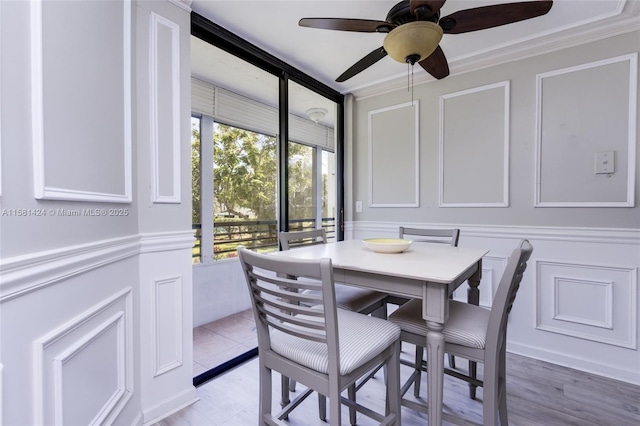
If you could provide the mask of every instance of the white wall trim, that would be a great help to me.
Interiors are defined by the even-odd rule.
[[[191,230],[179,231],[174,231],[150,233],[143,233],[139,234],[140,242],[140,253],[150,253],[188,249],[190,250],[193,246],[195,241],[194,232],[196,230]]]
[[[638,316],[637,305],[637,282],[638,266],[628,265],[593,264],[544,260],[536,260],[535,265],[536,276],[535,329],[593,341],[600,343],[631,349],[637,349]],[[627,275],[629,281],[619,283],[619,285],[629,284],[629,292],[627,300],[628,324],[617,324],[615,328],[627,327],[625,339],[605,336],[543,323],[543,308],[545,302],[542,298],[543,291],[542,287],[544,283],[541,279],[541,268],[546,265],[550,265],[569,268],[577,267],[591,271],[616,271]],[[612,315],[614,310],[612,298],[614,290],[608,288],[609,300],[605,300],[609,325],[605,324],[596,324],[582,319],[579,324],[614,331]],[[563,277],[566,280],[582,283],[606,285],[606,281],[585,280],[578,277]],[[554,298],[552,302],[555,313],[558,301],[557,294],[557,282],[560,275],[553,275],[553,293]],[[573,323],[579,323],[574,319]]]
[[[131,4],[127,1],[122,1],[123,9],[123,82],[124,100],[123,111],[124,115],[123,138],[124,162],[123,166],[124,186],[122,193],[110,193],[53,187],[47,184],[45,173],[44,130],[44,95],[43,84],[44,76],[43,49],[42,0],[35,0],[30,2],[31,36],[31,85],[32,131],[34,194],[36,199],[83,201],[118,203],[130,203],[132,199],[132,167],[131,163],[132,139],[132,112],[131,75],[132,71],[131,50],[132,37]]]
[[[143,412],[143,416],[144,426],[150,426],[178,411],[200,400],[197,396],[195,387],[191,387],[178,394],[173,395],[173,398],[168,400],[163,401]]]
[[[491,84],[451,93],[440,96],[439,101],[440,114],[439,121],[439,207],[509,207],[509,151],[510,141],[509,137],[510,115],[510,80],[497,83]],[[445,137],[445,101],[452,98],[495,89],[503,88],[504,115],[503,120],[503,172],[502,201],[496,202],[466,202],[448,203],[444,201],[444,159]]]
[[[152,316],[154,319],[152,322],[152,348],[155,350],[153,376],[154,378],[183,365],[183,335],[182,331],[184,327],[182,321],[183,315],[182,292],[183,294],[182,277],[178,275],[159,279],[154,279],[152,286]],[[168,361],[163,364],[160,359],[161,354],[169,352],[168,348],[163,349],[161,345],[164,335],[173,336],[173,352],[176,358]],[[160,286],[171,286],[173,310],[169,311],[161,309],[163,305],[160,295]],[[173,330],[166,330],[159,327],[163,322],[161,318],[168,315],[172,315],[175,320],[172,325]]]
[[[125,316],[124,312],[118,312],[75,343],[66,349],[53,359],[54,393],[54,419],[56,425],[64,425],[64,414],[63,410],[64,390],[63,384],[64,376],[63,368],[65,364],[96,340],[104,333],[111,328],[117,328],[117,362],[118,366],[117,375],[117,387],[90,423],[92,425],[101,425],[104,421],[116,407],[121,400],[127,395],[126,352]]]
[[[192,0],[167,0],[171,3],[188,12],[192,12],[191,3],[192,5]]]
[[[123,409],[133,392],[133,361],[132,328],[133,316],[132,298],[133,291],[132,287],[126,287],[75,317],[54,329],[42,337],[34,341],[33,351],[34,367],[34,413],[36,424],[45,424],[45,383],[46,367],[45,353],[46,349],[67,336],[84,325],[88,325],[91,320],[97,320],[100,315],[124,302],[124,311],[119,310],[106,321],[102,321],[100,326],[94,328],[80,339],[76,341],[53,359],[54,401],[54,415],[56,420],[62,417],[61,404],[60,372],[61,364],[83,348],[115,323],[118,327],[118,385],[123,387],[123,392],[116,392],[96,417],[103,419],[116,416]],[[63,422],[55,422],[60,426]]]
[[[534,207],[635,207],[636,156],[637,100],[638,58],[638,53],[624,55],[543,73],[536,76],[536,131]],[[613,64],[620,62],[629,62],[629,81],[627,147],[627,178],[626,182],[627,192],[626,201],[542,201],[541,187],[542,173],[542,142],[543,132],[542,125],[543,101],[542,97],[543,81],[546,78],[580,71],[605,65]]]
[[[150,15],[150,58],[149,62],[150,88],[150,120],[151,152],[152,156],[151,161],[152,174],[151,178],[152,190],[152,203],[181,203],[180,178],[180,46],[180,29],[177,24],[153,12]],[[161,170],[160,157],[160,140],[161,135],[159,113],[160,106],[158,99],[160,87],[168,83],[171,94],[171,118],[172,166],[170,170]],[[159,81],[159,49],[166,50],[170,47],[171,57],[171,81]],[[159,46],[158,29],[162,25],[168,27],[171,32],[171,46]],[[161,188],[160,177],[169,173],[171,177],[171,195],[161,195],[162,189],[168,188]]]
[[[573,369],[637,385],[640,383],[640,372],[636,369],[625,368],[612,359],[611,363],[605,364],[591,360],[582,356],[568,355],[559,351],[515,342],[508,340],[507,347],[508,352],[543,361],[558,365],[566,366]]]
[[[2,276],[0,283],[0,303],[12,299],[57,283],[82,273],[120,261],[144,253],[192,249],[194,239],[192,230],[155,233],[145,233],[65,247],[2,259],[0,259],[0,269]]]
[[[571,322],[575,323],[612,330],[613,328],[613,281],[608,281],[586,280],[563,276],[555,276],[553,284],[553,319],[561,321]],[[605,317],[604,321],[595,321],[564,314],[561,313],[560,298],[561,285],[565,282],[579,283],[583,285],[600,286],[605,288]],[[541,329],[544,327],[537,327]]]
[[[449,229],[454,226],[461,230],[461,238],[468,237],[503,238],[511,239],[532,238],[539,240],[573,242],[584,242],[640,245],[640,229],[622,228],[594,228],[572,227],[523,226],[489,225],[465,224],[431,223],[381,222],[358,221],[356,222],[345,222],[345,232],[346,238],[353,238],[354,232],[378,232],[381,236],[389,234],[396,238],[399,226],[427,227],[438,229]]]
[[[0,285],[0,303],[11,299],[48,286],[85,272],[117,262],[136,255],[139,251],[139,236],[134,236],[123,237],[42,251],[0,260],[0,268],[3,276]]]
[[[369,111],[368,116],[368,138],[369,160],[368,164],[369,168],[369,207],[375,208],[378,207],[419,207],[420,179],[420,161],[419,148],[420,144],[419,131],[420,122],[419,107],[419,101],[415,100],[412,102],[408,102],[400,104]],[[414,106],[414,138],[415,147],[413,163],[414,167],[415,179],[414,200],[406,203],[374,203],[374,188],[373,184],[374,180],[373,153],[374,149],[373,132],[373,115],[383,113],[397,109],[410,107]],[[398,170],[397,173],[403,173],[403,170]]]

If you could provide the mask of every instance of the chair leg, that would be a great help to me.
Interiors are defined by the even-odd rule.
[[[281,399],[280,403],[281,407],[285,407],[287,405],[291,402],[289,396],[289,386],[290,380],[287,376],[281,375]],[[288,420],[288,416],[284,416],[284,420]]]
[[[259,410],[259,424],[261,425],[266,424],[265,417],[271,415],[272,393],[272,373],[270,369],[261,364],[259,374],[260,391]]]
[[[415,373],[414,392],[414,396],[418,399],[420,392],[421,376],[423,359],[424,353],[424,348],[421,346],[415,346]]]
[[[400,425],[401,421],[401,408],[400,379],[400,342],[396,342],[392,356],[386,362],[387,367],[386,388],[387,400],[385,413],[387,416],[392,413],[396,415],[395,425]]]
[[[296,381],[292,379],[289,382],[289,391],[291,392],[295,392],[296,390]]]
[[[506,383],[506,349],[502,348],[500,352],[499,365],[498,380],[497,384],[498,388],[498,412],[501,426],[507,426],[508,424],[507,404]]]
[[[474,361],[469,361],[469,376],[474,379],[478,378],[477,377],[477,363]],[[476,400],[476,394],[477,386],[473,385],[474,384],[469,384],[469,395],[472,400]]]
[[[320,420],[325,421],[326,421],[327,412],[326,405],[326,396],[322,395],[323,394],[318,393],[318,400],[319,416]]]
[[[449,354],[448,357],[448,359],[449,365],[451,369],[455,369],[455,358],[454,356]]]
[[[354,402],[356,402],[356,389],[355,384],[353,384],[348,387],[348,399]],[[353,426],[357,425],[356,424],[356,410],[350,407],[349,410],[349,414],[350,424]]]

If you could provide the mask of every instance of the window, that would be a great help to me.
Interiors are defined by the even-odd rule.
[[[215,123],[213,143],[214,147],[213,154],[214,260],[222,259],[236,256],[237,247],[241,245],[261,252],[277,250],[276,188],[277,176],[277,141],[275,137],[226,125]]]

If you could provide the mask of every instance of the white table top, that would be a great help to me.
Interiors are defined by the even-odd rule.
[[[454,281],[472,265],[479,261],[489,251],[484,249],[455,247],[437,244],[413,243],[407,251],[400,253],[376,253],[367,248],[361,240],[348,240],[339,242],[298,247],[290,250],[272,253],[279,256],[302,259],[308,259],[331,258],[334,268],[357,271],[368,272],[396,277],[402,277],[442,283],[449,283]]]

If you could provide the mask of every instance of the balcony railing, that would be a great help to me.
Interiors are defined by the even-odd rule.
[[[277,220],[246,220],[222,219],[214,222],[214,238],[213,247],[215,260],[235,257],[238,246],[242,245],[250,249],[261,252],[274,251],[278,249],[278,231]],[[202,259],[202,224],[192,224],[196,239],[192,252],[193,263],[200,263]],[[295,219],[289,221],[289,231],[298,231],[315,229],[315,219]],[[322,227],[327,231],[327,237],[330,241],[335,238],[335,217],[322,218]]]

